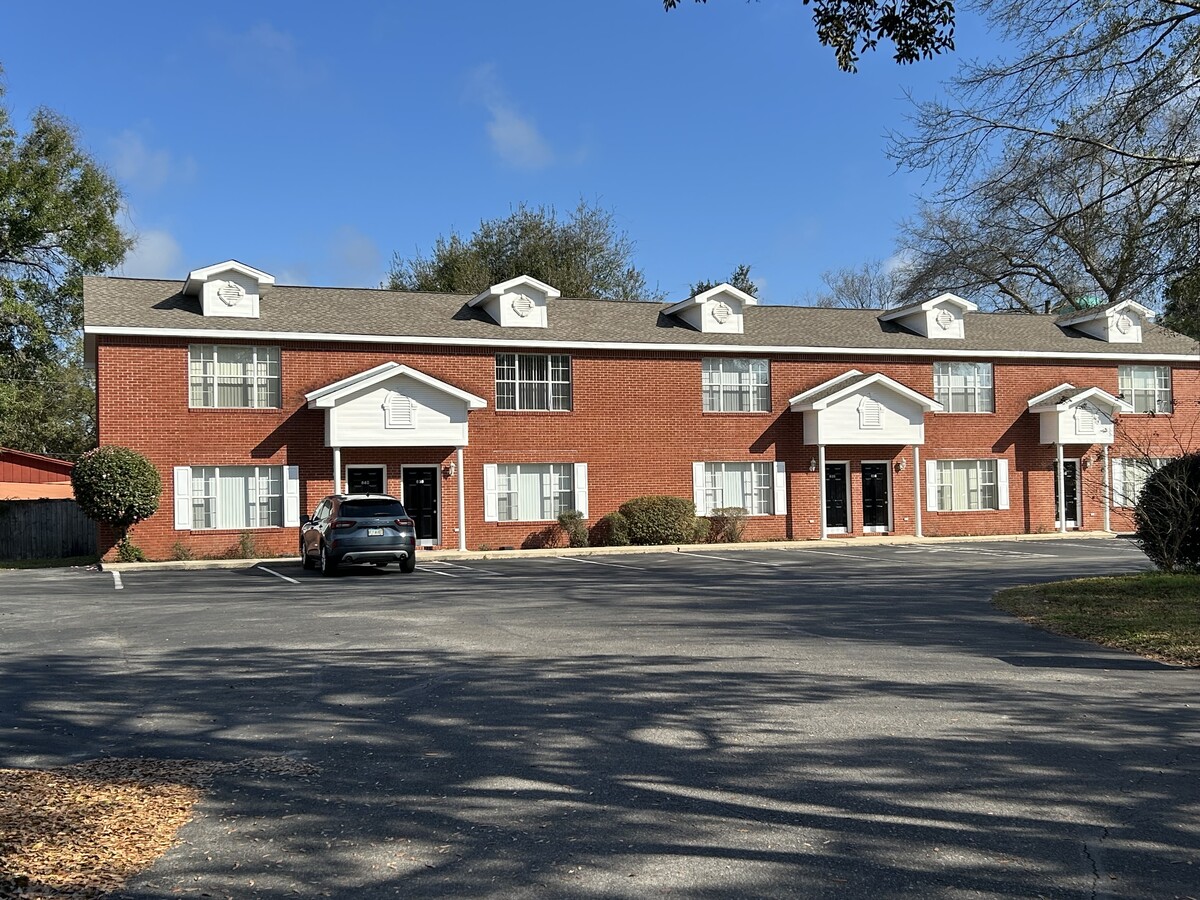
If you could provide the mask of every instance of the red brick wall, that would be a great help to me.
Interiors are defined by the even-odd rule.
[[[809,471],[818,448],[804,443],[802,416],[788,411],[788,398],[852,367],[884,373],[929,396],[933,390],[931,361],[897,357],[781,357],[771,361],[772,412],[760,414],[703,414],[699,352],[694,354],[597,352],[573,353],[573,412],[499,412],[494,405],[494,353],[490,350],[377,345],[281,343],[282,410],[201,410],[188,408],[187,340],[105,337],[98,344],[100,443],[128,445],[146,454],[163,471],[164,491],[160,512],[134,530],[134,540],[152,558],[169,558],[177,541],[199,556],[225,553],[238,544],[239,532],[173,530],[173,465],[296,465],[301,469],[301,510],[308,513],[332,487],[332,452],[324,446],[324,411],[307,409],[303,394],[386,361],[399,361],[487,399],[489,408],[469,413],[470,446],[464,451],[468,546],[520,546],[535,537],[542,524],[483,522],[483,466],[487,463],[538,462],[587,462],[589,470],[589,513],[593,521],[631,497],[654,492],[692,497],[692,461],[785,461],[788,471],[789,514],[749,519],[747,538],[816,538],[819,534],[819,473]],[[990,415],[935,414],[926,417],[926,443],[921,449],[922,494],[925,459],[1003,457],[1009,460],[1011,509],[1004,511],[938,513],[922,510],[926,535],[1005,534],[1053,530],[1053,448],[1038,443],[1038,420],[1026,411],[1028,398],[1065,381],[1117,391],[1117,364],[995,362],[996,414]],[[861,461],[886,460],[892,463],[892,510],[895,533],[914,533],[914,471],[912,447],[828,447],[828,460],[849,460],[853,528],[861,527]],[[1166,450],[1191,441],[1200,407],[1200,366],[1174,368],[1175,415],[1123,417],[1117,432],[1144,446]],[[455,457],[453,448],[343,450],[342,464],[382,463],[388,466],[389,489],[399,493],[401,464],[446,465]],[[1083,529],[1102,528],[1102,464],[1083,469]],[[457,546],[456,478],[442,479],[442,544]],[[293,553],[298,539],[294,528],[256,530],[255,539],[263,553]],[[1101,448],[1071,447],[1067,458],[1097,457]],[[1126,518],[1114,511],[1113,527],[1127,528]]]

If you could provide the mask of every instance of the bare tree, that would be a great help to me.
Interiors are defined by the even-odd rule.
[[[845,267],[825,271],[820,275],[826,288],[810,298],[812,305],[830,308],[883,309],[898,305],[906,277],[906,262],[903,257],[894,257],[888,260],[870,260],[857,266]]]

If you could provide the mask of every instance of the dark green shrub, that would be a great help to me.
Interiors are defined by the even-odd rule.
[[[152,515],[158,508],[162,485],[158,471],[148,459],[135,451],[120,446],[105,446],[83,453],[72,470],[72,483],[76,501],[84,514],[95,521],[113,528],[117,533],[119,552],[141,551],[129,544],[126,535],[129,528]]]
[[[588,530],[582,512],[572,510],[560,514],[558,518],[558,525],[566,536],[570,547],[576,548],[588,546],[589,538]]]
[[[146,562],[146,557],[142,549],[134,544],[129,540],[128,535],[122,535],[117,544],[118,562]]]
[[[712,529],[712,522],[707,518],[701,517],[697,517],[695,521],[695,527],[693,533],[692,542],[697,544],[709,542]]]
[[[589,534],[589,543],[593,546],[628,546],[630,542],[628,523],[623,515],[618,510],[604,516],[593,525]]]
[[[671,496],[652,495],[632,499],[621,506],[620,511],[628,523],[630,542],[635,545],[653,545],[684,544],[693,542],[696,534],[696,517],[694,503],[690,500]]]
[[[1200,453],[1191,453],[1170,461],[1149,475],[1134,510],[1136,540],[1149,559],[1162,571],[1200,571]]]
[[[711,528],[709,538],[713,543],[739,543],[743,538],[746,523],[747,511],[741,507],[723,507],[714,510],[708,518]]]

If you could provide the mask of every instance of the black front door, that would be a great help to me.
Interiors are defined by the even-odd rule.
[[[406,510],[415,523],[416,536],[419,541],[432,541],[439,544],[438,478],[440,469],[434,465],[430,467],[404,467],[402,476],[403,502]]]
[[[846,470],[845,466],[841,464],[827,464],[825,468],[826,524],[827,529],[840,529],[844,530],[848,529]]]
[[[1064,461],[1063,476],[1063,482],[1065,497],[1065,503],[1066,523],[1068,527],[1077,527],[1079,522],[1078,464],[1075,460]],[[1055,518],[1057,523],[1059,512],[1059,479],[1055,477]]]
[[[386,489],[384,482],[385,469],[381,466],[356,466],[347,468],[347,492],[354,494],[386,494]]]
[[[888,468],[887,463],[862,463],[863,528],[886,529],[889,525]]]

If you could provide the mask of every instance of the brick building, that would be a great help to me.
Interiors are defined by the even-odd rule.
[[[1153,461],[1194,446],[1200,409],[1200,347],[1154,323],[1152,311],[1130,301],[1056,317],[981,312],[951,293],[889,312],[767,306],[725,284],[673,305],[565,299],[553,287],[522,276],[473,296],[280,286],[266,273],[232,261],[193,271],[184,282],[91,277],[85,281],[85,336],[97,377],[100,442],[137,448],[159,466],[165,485],[161,511],[136,529],[135,539],[151,558],[166,558],[178,544],[198,554],[222,553],[250,529],[260,550],[283,553],[297,549],[297,525],[322,497],[337,490],[381,490],[404,497],[425,545],[475,548],[529,545],[562,510],[579,509],[592,522],[635,495],[662,493],[694,498],[699,511],[738,505],[750,511],[748,537],[818,539],[831,534],[975,535],[1129,528],[1129,507]]]

